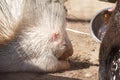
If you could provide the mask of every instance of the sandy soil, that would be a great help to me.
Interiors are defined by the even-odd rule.
[[[0,80],[97,80],[98,78],[98,69],[99,65],[98,60],[98,56],[100,43],[96,42],[92,37],[90,33],[89,27],[89,23],[91,19],[99,10],[109,7],[110,7],[114,4],[99,1],[97,0],[68,0],[65,2],[65,6],[67,10],[67,28],[77,30],[81,32],[85,32],[82,34],[69,31],[67,31],[71,41],[73,45],[74,51],[74,53],[72,57],[70,57],[70,59],[72,67],[70,70],[54,73],[43,74],[35,73],[24,73],[2,74],[0,76]]]

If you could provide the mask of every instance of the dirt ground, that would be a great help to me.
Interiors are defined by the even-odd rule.
[[[0,80],[98,80],[98,67],[99,69],[98,56],[100,43],[96,42],[92,37],[90,33],[89,24],[92,17],[100,10],[105,8],[110,7],[114,4],[111,3],[103,2],[96,0],[68,0],[65,2],[65,6],[67,10],[67,28],[76,30],[84,33],[78,33],[67,30],[69,37],[72,43],[74,49],[74,53],[72,57],[70,57],[70,59],[72,67],[70,70],[54,73],[43,74],[35,73],[24,73],[2,74],[0,76]]]

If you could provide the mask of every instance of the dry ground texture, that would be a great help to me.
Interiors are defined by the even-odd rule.
[[[73,45],[74,50],[74,54],[70,59],[72,66],[71,70],[65,71],[54,73],[43,74],[35,73],[24,73],[0,74],[0,80],[97,80],[98,78],[98,69],[99,65],[98,60],[98,56],[100,43],[96,42],[92,37],[90,34],[89,25],[89,23],[91,19],[99,10],[109,7],[113,6],[114,4],[109,3],[105,2],[103,2],[96,0],[68,0],[65,2],[65,6],[67,10],[67,28],[77,30],[81,32],[88,33],[86,34],[82,34],[69,31],[67,31],[71,41]]]

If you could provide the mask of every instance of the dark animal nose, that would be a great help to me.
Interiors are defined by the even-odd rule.
[[[66,45],[67,49],[63,54],[63,55],[59,57],[59,60],[65,60],[69,57],[73,55],[73,48],[71,43],[68,45]]]

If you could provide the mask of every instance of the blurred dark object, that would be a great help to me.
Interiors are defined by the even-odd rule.
[[[98,35],[97,35],[100,40],[102,41],[106,32],[107,28],[108,21],[111,15],[110,11],[109,13],[108,10],[106,10],[102,12],[101,15],[103,22],[103,24],[100,28],[98,32]]]
[[[110,12],[107,10],[111,8],[107,8],[105,9],[104,9],[99,12],[94,16],[96,17],[93,17],[92,21],[91,19],[90,28],[91,32],[94,39],[96,39],[96,41],[100,42],[100,44],[106,32],[107,28],[107,24],[109,20],[109,19],[111,16],[112,12]]]
[[[99,1],[104,1],[114,3],[117,1],[115,0],[101,0]]]

